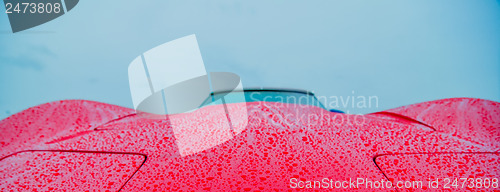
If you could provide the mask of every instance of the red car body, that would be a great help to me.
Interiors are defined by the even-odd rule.
[[[197,191],[201,190],[222,191],[263,191],[314,190],[372,191],[377,189],[387,191],[449,190],[498,191],[498,179],[500,175],[500,103],[486,100],[466,98],[453,98],[415,104],[381,112],[364,115],[354,115],[329,112],[319,107],[277,103],[256,102],[246,103],[248,111],[248,126],[233,138],[209,148],[223,134],[206,125],[224,117],[211,106],[204,107],[193,112],[174,115],[185,123],[175,134],[169,120],[140,118],[135,114],[135,110],[98,102],[79,100],[69,100],[53,102],[30,108],[0,121],[0,191]],[[197,131],[207,132],[216,139],[208,139],[203,143],[194,143],[192,147],[202,147],[203,151],[185,156],[179,155],[178,139],[188,139]],[[422,186],[405,187],[398,184],[404,185],[422,180]],[[241,103],[227,104],[231,108],[245,107]]]

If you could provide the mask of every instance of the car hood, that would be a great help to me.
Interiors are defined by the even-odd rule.
[[[366,115],[332,113],[318,107],[289,104],[258,102],[242,104],[228,104],[228,110],[245,108],[247,116],[234,116],[248,119],[248,124],[238,132],[220,128],[226,115],[215,106],[208,106],[189,113],[172,115],[165,119],[149,119],[136,116],[134,110],[113,105],[89,101],[73,100],[53,102],[31,108],[0,121],[0,148],[0,158],[5,159],[10,155],[26,150],[103,152],[110,153],[134,153],[148,158],[134,175],[122,185],[122,191],[145,191],[158,190],[167,191],[184,189],[227,190],[285,190],[293,187],[293,181],[308,181],[326,179],[338,181],[360,178],[375,180],[389,179],[376,163],[376,158],[383,155],[406,154],[424,154],[499,153],[500,103],[479,99],[459,98],[434,101]],[[9,185],[16,180],[4,178],[9,176],[0,174],[0,186]],[[184,149],[198,151],[187,155],[179,149]],[[45,169],[43,175],[53,174]]]

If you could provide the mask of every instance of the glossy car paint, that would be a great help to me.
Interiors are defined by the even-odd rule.
[[[333,113],[317,107],[291,104],[260,102],[247,103],[248,126],[238,134],[229,133],[208,124],[223,120],[225,115],[215,106],[208,106],[189,113],[172,115],[165,119],[148,119],[137,117],[134,110],[98,102],[75,100],[53,102],[31,108],[0,121],[0,191],[38,190],[43,191],[54,189],[72,191],[176,191],[208,190],[215,191],[278,191],[297,190],[291,188],[291,179],[302,181],[320,180],[324,178],[341,181],[359,178],[374,180],[417,179],[426,179],[445,176],[462,177],[499,177],[498,166],[500,143],[500,103],[480,99],[454,98],[422,103],[366,115],[356,115]],[[210,135],[210,139],[195,143],[189,147],[205,149],[201,152],[185,156],[180,156],[179,147],[185,147],[179,140],[187,140],[198,132]],[[171,125],[173,120],[184,122],[175,135]],[[227,105],[231,108],[240,108],[244,106],[237,103]],[[358,191],[374,191],[360,185]],[[350,188],[334,188],[330,190],[354,190]],[[212,147],[208,147],[221,140],[226,141]],[[392,191],[396,190],[385,188],[379,190]],[[479,189],[491,192],[496,189]]]

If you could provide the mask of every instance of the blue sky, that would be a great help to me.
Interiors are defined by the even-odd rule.
[[[453,97],[472,97],[500,101],[500,3],[494,0],[402,1],[393,0],[369,1],[241,1],[139,1],[117,0],[113,1],[82,1],[70,12],[50,22],[23,32],[11,34],[7,14],[0,14],[0,115],[0,119],[33,106],[52,101],[67,99],[85,99],[132,107],[132,102],[128,85],[127,67],[134,58],[157,45],[191,34],[196,34],[207,71],[225,71],[240,74],[244,87],[283,87],[313,90],[317,95],[331,97],[378,96],[378,107],[365,108],[349,107],[340,109],[354,113],[367,113],[430,100]],[[3,6],[0,11],[6,12]]]

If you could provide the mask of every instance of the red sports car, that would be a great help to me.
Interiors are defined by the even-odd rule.
[[[376,190],[393,191],[446,190],[457,191],[499,191],[500,167],[500,103],[481,99],[455,98],[431,101],[364,115],[355,115],[327,111],[310,92],[284,90],[245,90],[245,102],[226,102],[222,111],[219,104],[209,104],[191,112],[166,116],[159,119],[142,118],[132,109],[92,101],[76,100],[57,101],[30,108],[0,121],[0,191],[240,191],[351,190],[372,191]],[[288,101],[294,98],[305,97],[309,99]],[[244,121],[246,125],[234,125]]]

